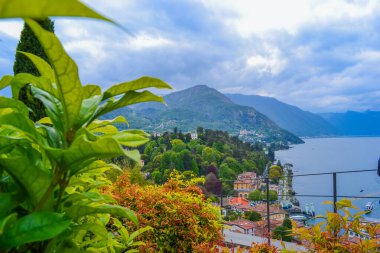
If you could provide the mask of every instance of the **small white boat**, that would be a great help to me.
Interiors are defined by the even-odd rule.
[[[307,219],[307,217],[303,215],[294,215],[290,216],[291,221],[292,220],[299,221],[306,221]]]
[[[373,203],[374,202],[367,202],[367,204],[365,206],[365,211],[370,212],[372,212],[373,208],[374,208]]]

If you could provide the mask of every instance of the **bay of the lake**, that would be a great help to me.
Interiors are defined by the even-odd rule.
[[[332,172],[355,170],[360,170],[377,169],[377,165],[380,154],[380,137],[355,137],[353,138],[326,138],[304,139],[305,143],[293,146],[287,150],[282,150],[275,153],[276,159],[280,160],[282,164],[287,163],[293,164],[293,175],[302,174]],[[370,172],[343,174],[337,174],[337,196],[363,196],[379,197],[374,199],[352,199],[354,204],[363,210],[368,201],[373,201],[374,205],[374,209],[372,213],[365,216],[369,218],[380,218],[380,178],[375,171]],[[294,177],[293,182],[294,191],[298,194],[303,195],[333,195],[333,175],[320,175],[316,176]],[[309,203],[313,203],[317,214],[324,214],[327,209],[332,210],[332,207],[321,204],[326,200],[333,200],[333,198],[319,197],[297,197],[302,207]]]

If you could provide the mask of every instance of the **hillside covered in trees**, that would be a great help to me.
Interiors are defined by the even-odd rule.
[[[184,134],[175,130],[172,132],[166,132],[159,136],[152,136],[150,141],[140,149],[145,165],[143,169],[155,183],[165,183],[173,170],[177,170],[181,172],[190,171],[199,176],[206,176],[206,181],[216,181],[218,177],[227,180],[234,180],[241,172],[253,171],[261,175],[265,169],[266,164],[270,161],[271,151],[266,156],[264,147],[259,144],[254,145],[243,142],[236,136],[231,136],[226,132],[215,130],[205,129],[198,127],[197,132],[197,139],[192,139],[190,133]],[[231,191],[232,183],[223,186],[224,192]],[[215,175],[210,175],[211,171]]]

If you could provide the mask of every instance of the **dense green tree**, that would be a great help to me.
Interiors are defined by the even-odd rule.
[[[219,174],[220,178],[227,180],[232,180],[236,179],[237,174],[234,170],[229,167],[227,163],[222,163],[219,169]]]
[[[268,175],[271,180],[277,184],[278,184],[279,180],[282,175],[282,171],[281,167],[280,167],[276,165],[272,166],[271,166],[269,170],[269,174]]]
[[[229,168],[230,168],[234,171],[235,171],[236,174],[239,174],[243,172],[244,171],[243,167],[237,160],[232,157],[228,157],[223,160],[222,164],[227,164]]]
[[[255,190],[251,192],[250,192],[248,196],[248,199],[252,201],[259,201],[263,200],[263,195],[261,191],[259,190]]]
[[[171,141],[172,149],[175,152],[179,152],[183,150],[184,149],[186,149],[186,145],[182,140],[178,139],[175,139]]]
[[[288,228],[288,229],[292,229],[292,223],[290,219],[288,218],[284,219],[284,220],[282,224],[282,226],[284,226]]]
[[[277,192],[273,190],[269,190],[269,200],[272,201],[276,201],[278,200],[278,196]],[[268,199],[267,198],[267,194],[265,190],[262,195],[264,200]]]
[[[244,215],[245,219],[247,219],[251,221],[260,221],[262,219],[261,214],[255,211],[247,211],[249,212],[245,212]]]
[[[218,163],[220,161],[221,157],[221,153],[215,149],[214,149],[210,147],[205,147],[202,151],[202,156],[203,160],[209,163],[210,164],[214,163]]]
[[[273,232],[273,238],[276,239],[285,241],[290,242],[292,241],[291,230],[289,230],[289,228],[285,226],[279,226],[275,228]]]
[[[15,58],[13,69],[15,75],[19,73],[29,73],[36,76],[40,76],[40,73],[30,59],[23,54],[18,52],[21,51],[31,53],[40,57],[49,63],[48,58],[36,36],[30,28],[25,22],[17,47],[17,52]],[[19,99],[31,109],[29,113],[30,118],[34,121],[36,121],[46,116],[45,108],[40,100],[32,96],[30,90],[29,85],[25,85],[21,90],[19,94]],[[38,21],[38,22],[44,29],[54,33],[54,22],[49,19]]]

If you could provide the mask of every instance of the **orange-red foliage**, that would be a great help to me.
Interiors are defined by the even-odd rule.
[[[141,226],[151,226],[154,230],[143,234],[141,240],[147,244],[140,249],[141,252],[155,252],[159,251],[168,252],[192,252],[196,246],[205,243],[215,243],[221,240],[221,236],[220,211],[204,200],[201,190],[196,186],[185,183],[179,179],[172,179],[162,186],[141,186],[130,183],[128,173],[124,173],[118,179],[113,186],[112,191],[113,196],[121,205],[129,208],[136,213]]]

